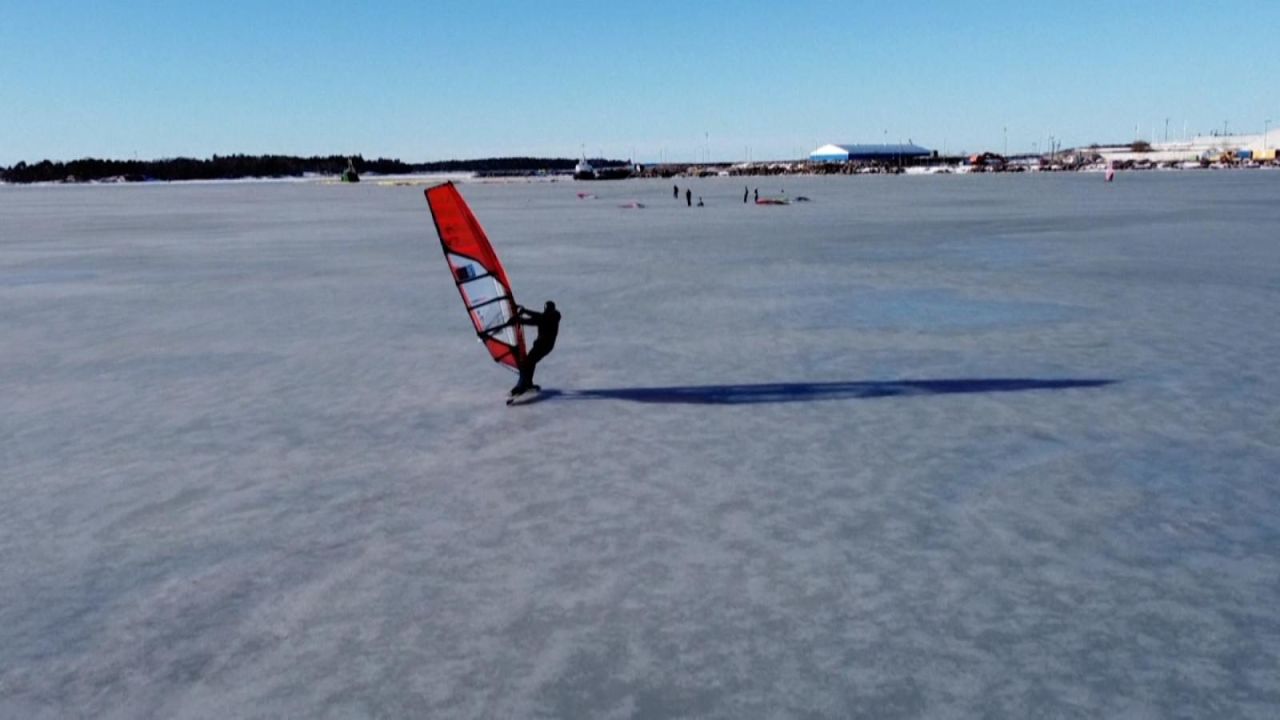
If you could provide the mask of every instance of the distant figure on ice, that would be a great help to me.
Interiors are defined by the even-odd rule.
[[[673,198],[677,199],[679,198],[679,194],[678,185],[673,185]]]
[[[748,201],[749,194],[749,190],[745,185],[744,187],[744,196],[743,201],[745,205]]]
[[[687,206],[692,206],[692,199],[691,190],[686,189],[686,200]]]
[[[700,195],[697,205],[699,207],[704,207],[704,203],[702,198]]]
[[[526,356],[519,363],[520,371],[518,384],[511,389],[511,395],[518,395],[532,389],[537,389],[533,382],[536,365],[553,350],[557,338],[561,315],[557,310],[554,302],[547,301],[541,314],[517,305],[516,321],[522,324],[535,326],[538,331],[537,337]]]
[[[341,173],[340,180],[345,183],[357,183],[361,181],[354,166],[354,158],[348,158],[347,168]]]
[[[757,187],[754,191],[754,200],[758,202],[759,200],[758,188]]]

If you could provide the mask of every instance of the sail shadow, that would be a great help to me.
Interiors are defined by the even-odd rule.
[[[959,378],[953,379],[795,383],[612,388],[567,390],[545,390],[542,394],[548,398],[577,399],[609,399],[645,403],[727,405],[881,398],[888,397],[1007,392],[1102,387],[1117,381],[1108,379],[981,378]]]

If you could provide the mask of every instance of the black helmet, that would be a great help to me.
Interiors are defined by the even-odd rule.
[[[556,309],[556,306],[554,302],[549,300],[550,301],[546,301],[544,308],[547,311],[552,311]]]

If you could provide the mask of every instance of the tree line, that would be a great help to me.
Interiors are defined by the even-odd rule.
[[[573,169],[576,160],[560,158],[511,157],[412,163],[386,158],[367,160],[361,156],[343,156],[337,155],[304,157],[277,155],[215,155],[207,159],[181,157],[155,160],[118,160],[86,158],[66,162],[45,160],[32,164],[20,162],[10,168],[0,168],[0,180],[12,183],[57,182],[83,182],[116,179],[131,182],[162,181],[300,177],[309,174],[337,176],[345,170],[350,158],[357,173],[400,174],[431,172],[471,172],[526,173],[568,171]],[[601,164],[620,164],[620,161],[600,160]]]

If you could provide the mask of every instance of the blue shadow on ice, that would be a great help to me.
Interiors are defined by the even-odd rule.
[[[1106,379],[993,378],[989,379],[952,379],[760,384],[620,388],[565,390],[546,390],[541,394],[547,398],[582,399],[610,399],[646,403],[709,404],[746,404],[937,395],[1087,388],[1109,385],[1117,381]]]

